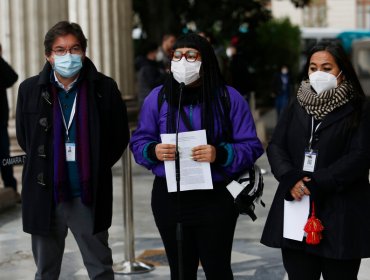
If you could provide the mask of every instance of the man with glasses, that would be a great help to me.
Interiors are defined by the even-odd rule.
[[[16,124],[18,142],[27,155],[23,173],[22,205],[23,219],[23,230],[32,235],[32,249],[37,268],[35,279],[59,279],[65,240],[69,228],[72,232],[81,252],[90,279],[114,279],[112,253],[108,245],[108,231],[112,218],[112,177],[111,168],[121,156],[128,143],[129,135],[126,108],[116,84],[114,80],[98,72],[91,60],[86,55],[87,40],[78,24],[62,21],[53,26],[47,33],[44,41],[45,53],[47,62],[39,75],[27,79],[20,85],[17,105]]]

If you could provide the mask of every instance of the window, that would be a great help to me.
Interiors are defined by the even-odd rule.
[[[370,27],[370,0],[357,0],[357,28],[369,29]]]

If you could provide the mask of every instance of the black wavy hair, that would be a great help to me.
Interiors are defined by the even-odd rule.
[[[308,80],[308,72],[311,58],[314,53],[321,51],[325,51],[331,54],[346,80],[350,82],[354,88],[353,97],[351,101],[355,109],[355,111],[352,118],[348,124],[348,126],[354,128],[358,126],[359,121],[362,111],[362,105],[366,98],[365,94],[349,57],[342,46],[339,42],[321,42],[311,48],[307,57],[305,68],[304,78]]]
[[[52,50],[52,46],[56,38],[70,34],[74,35],[76,37],[80,44],[83,51],[84,52],[86,51],[87,45],[87,40],[79,24],[70,22],[68,21],[61,21],[57,23],[52,27],[50,29],[46,34],[44,40],[44,45],[45,53],[48,57],[50,55]]]
[[[340,69],[347,80],[351,82],[355,90],[355,95],[359,95],[357,96],[363,98],[366,96],[365,95],[358,78],[353,66],[348,56],[340,43],[336,42],[322,42],[312,47],[308,55],[307,60],[305,65],[305,69],[304,78],[308,79],[308,72],[311,58],[314,53],[321,51],[326,51],[330,53],[333,57],[336,63]]]
[[[201,67],[200,71],[201,87],[201,94],[200,98],[202,106],[202,128],[206,128],[208,141],[211,143],[220,135],[215,135],[215,122],[219,123],[218,127],[222,128],[223,138],[230,141],[231,137],[229,111],[230,107],[228,93],[218,63],[214,50],[211,44],[203,37],[194,33],[181,36],[177,39],[172,49],[175,50],[179,48],[193,48],[199,51],[201,56]],[[167,132],[172,134],[175,130],[175,122],[176,118],[174,114],[177,110],[178,102],[178,96],[179,84],[174,79],[171,73],[165,83],[162,91],[169,105],[169,111],[167,115]]]

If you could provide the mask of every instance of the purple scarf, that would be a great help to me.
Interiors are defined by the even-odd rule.
[[[82,81],[77,90],[77,99],[75,120],[76,122],[76,157],[81,189],[81,199],[84,204],[89,205],[92,203],[92,196],[90,162],[90,144],[89,137],[88,116],[87,93],[87,85],[86,81]],[[53,97],[53,115],[54,151],[54,198],[56,203],[63,202],[71,199],[71,194],[67,171],[66,157],[64,136],[65,130],[63,123],[61,109],[59,105],[56,86],[52,85],[51,90]]]

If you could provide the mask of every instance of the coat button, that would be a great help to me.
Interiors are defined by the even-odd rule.
[[[47,132],[49,128],[49,126],[48,121],[46,117],[43,118],[42,117],[39,121],[39,124],[43,127],[44,127],[45,132]]]
[[[44,158],[46,158],[45,150],[45,146],[44,145],[40,145],[38,148],[38,156]]]

